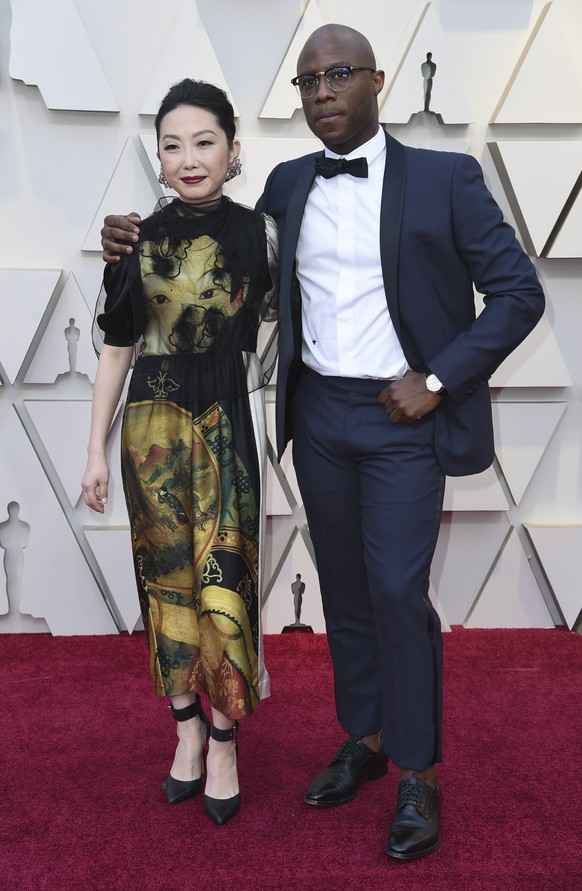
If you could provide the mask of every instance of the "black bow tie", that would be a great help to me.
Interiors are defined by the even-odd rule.
[[[367,159],[363,157],[348,160],[344,158],[335,159],[329,157],[322,156],[315,158],[315,169],[316,173],[328,179],[339,174],[348,173],[354,176],[365,178],[368,176],[368,170]]]

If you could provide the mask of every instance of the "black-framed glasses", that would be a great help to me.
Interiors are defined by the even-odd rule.
[[[375,72],[376,69],[366,66],[355,66],[347,65],[345,66],[334,66],[324,71],[313,73],[307,73],[301,74],[292,79],[291,82],[296,88],[299,94],[302,99],[311,98],[317,91],[319,84],[319,80],[323,76],[330,89],[335,92],[341,92],[346,90],[350,85],[353,71],[368,71]]]

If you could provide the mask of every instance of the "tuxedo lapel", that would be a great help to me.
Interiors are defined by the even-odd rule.
[[[398,281],[398,264],[402,215],[403,211],[405,180],[405,158],[404,147],[386,132],[386,161],[381,204],[380,227],[380,242],[381,264],[389,312],[396,331],[400,338],[400,323]]]
[[[284,232],[280,241],[281,249],[279,260],[280,273],[279,334],[279,359],[277,377],[276,419],[277,439],[277,453],[279,460],[291,435],[291,421],[290,414],[292,399],[288,397],[288,393],[293,392],[300,369],[301,343],[301,302],[299,285],[295,276],[295,257],[305,205],[315,177],[314,159],[316,154],[307,158],[294,184],[285,185],[284,194],[289,195],[284,220]]]
[[[293,268],[301,224],[306,202],[315,177],[314,156],[308,158],[302,171],[297,179],[289,200],[286,216],[285,225],[284,254],[281,259],[282,269],[285,273],[290,273]]]
[[[295,259],[297,246],[305,205],[315,176],[314,161],[315,155],[307,160],[296,181],[289,198],[285,222],[285,229],[280,258],[280,281],[281,294],[289,294],[289,299],[287,307],[282,300],[280,308],[280,312],[283,323],[281,327],[281,337],[285,338],[287,333],[293,334],[293,352],[296,352],[301,335],[301,311],[299,287],[294,279]]]

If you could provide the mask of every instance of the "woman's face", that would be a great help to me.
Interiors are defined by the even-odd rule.
[[[158,155],[168,182],[184,202],[191,203],[205,202],[220,197],[227,173],[229,163],[239,154],[240,144],[236,139],[230,147],[227,138],[214,115],[206,109],[190,105],[180,105],[162,118],[159,130]]]

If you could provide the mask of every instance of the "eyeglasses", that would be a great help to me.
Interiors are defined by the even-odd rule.
[[[324,71],[313,73],[309,73],[301,74],[291,80],[291,82],[296,88],[299,94],[302,99],[310,98],[316,94],[319,86],[319,80],[323,75],[329,88],[336,93],[344,91],[350,86],[353,71],[368,71],[375,72],[375,69],[367,66],[334,66]]]

